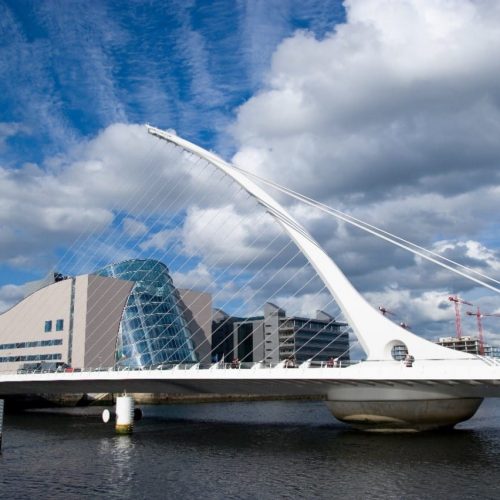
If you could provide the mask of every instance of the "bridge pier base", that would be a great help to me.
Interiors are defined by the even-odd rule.
[[[482,402],[483,398],[462,398],[456,399],[403,400],[385,401],[325,401],[328,407],[335,418],[360,430],[375,432],[415,432],[446,428],[452,428],[457,424],[470,418],[474,415]]]
[[[133,398],[129,395],[124,394],[116,397],[116,417],[115,430],[117,434],[121,434],[124,435],[133,433],[134,414],[134,406],[135,406]]]

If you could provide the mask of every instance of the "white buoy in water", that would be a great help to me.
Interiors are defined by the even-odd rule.
[[[110,421],[112,414],[110,410],[108,409],[104,409],[102,413],[102,419],[104,423],[108,423]]]
[[[132,397],[125,394],[116,398],[116,420],[115,429],[118,434],[128,434],[132,433],[133,428],[134,416],[134,401]]]

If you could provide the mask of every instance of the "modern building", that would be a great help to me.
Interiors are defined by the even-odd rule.
[[[500,358],[500,347],[498,346],[494,346],[486,344],[484,346],[484,354],[487,356],[491,357]]]
[[[233,350],[235,345],[233,338],[234,323],[239,322],[244,320],[244,318],[231,316],[227,314],[221,309],[214,309],[212,321],[211,348],[212,362],[216,362],[225,360],[230,361],[235,358]]]
[[[333,317],[322,311],[317,311],[316,319],[311,318],[292,316],[287,316],[285,311],[272,303],[267,303],[264,307],[264,316],[245,318],[238,318],[232,317],[219,310],[214,315],[212,345],[212,355],[214,359],[230,361],[237,358],[240,362],[253,362],[278,363],[292,358],[297,364],[311,359],[313,363],[318,364],[334,358],[345,360],[349,360],[349,341],[346,324],[335,321]]]
[[[183,298],[174,286],[166,265],[154,260],[131,260],[105,267],[94,274],[68,277],[55,273],[51,283],[46,283],[0,316],[0,371],[30,369],[45,366],[78,369],[116,366],[134,368],[154,366],[167,363],[193,363],[199,360],[195,342],[199,341],[200,355],[208,356],[207,328],[211,326],[205,310],[211,311],[211,299],[209,295],[183,290]]]

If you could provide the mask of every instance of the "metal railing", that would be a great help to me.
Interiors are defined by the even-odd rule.
[[[319,362],[308,360],[304,362],[299,362],[287,359],[278,363],[256,362],[241,362],[237,361],[227,362],[221,362],[210,364],[206,363],[167,363],[143,367],[118,367],[114,366],[108,367],[75,368],[67,367],[23,369],[0,371],[0,375],[19,374],[31,375],[35,374],[58,373],[73,373],[84,372],[88,373],[103,372],[130,372],[143,371],[210,370],[239,370],[283,368],[322,369],[333,369],[338,368],[343,369],[361,363],[396,363],[404,366],[404,361],[388,360],[334,360]],[[474,355],[470,358],[462,361],[480,361],[490,367],[500,367],[500,359],[486,356]],[[418,366],[422,361],[429,362],[450,362],[450,360],[444,359],[416,359],[413,366]]]

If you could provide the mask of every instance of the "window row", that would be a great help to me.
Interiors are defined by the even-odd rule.
[[[52,332],[53,326],[53,321],[48,319],[45,323],[44,328],[44,332],[47,333]],[[62,319],[58,319],[55,323],[55,331],[63,331],[64,327],[64,320]]]
[[[8,356],[0,357],[0,363],[14,362],[33,361],[59,360],[63,359],[61,354],[38,354],[40,355],[35,355],[13,356]]]
[[[25,348],[42,347],[51,346],[62,345],[63,341],[62,339],[50,339],[52,340],[33,341],[12,343],[6,344],[0,344],[0,350],[15,349]]]

